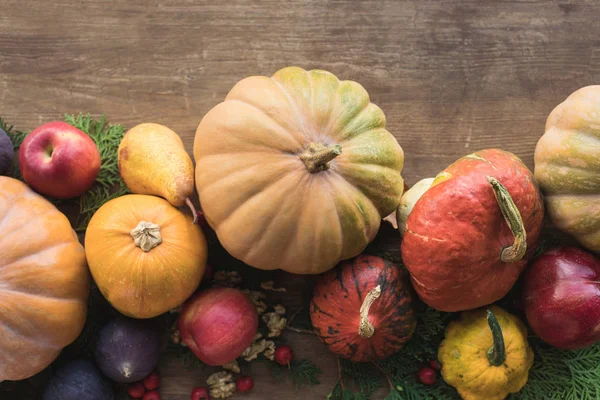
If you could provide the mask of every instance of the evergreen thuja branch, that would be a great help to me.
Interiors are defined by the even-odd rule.
[[[293,383],[299,388],[304,385],[308,385],[310,386],[320,384],[319,377],[323,372],[311,361],[307,359],[293,360],[289,365],[290,375]]]
[[[79,198],[79,204],[80,212],[75,226],[76,231],[85,231],[92,216],[102,205],[111,200],[129,192],[121,178],[118,169],[118,147],[126,131],[122,125],[115,125],[107,123],[105,114],[94,120],[89,114],[80,114],[76,116],[67,114],[64,118],[66,122],[83,131],[94,141],[100,153],[101,163],[100,170],[93,187]]]
[[[22,180],[20,169],[18,163],[18,156],[20,147],[25,138],[29,133],[14,129],[14,125],[9,125],[4,119],[0,117],[0,127],[9,137],[13,145],[13,149],[15,154],[14,156],[11,176],[16,179]]]

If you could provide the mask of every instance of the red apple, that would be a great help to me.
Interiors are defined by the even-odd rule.
[[[56,198],[69,198],[79,196],[90,188],[96,179],[100,169],[100,154],[93,140],[82,131],[64,122],[57,121],[41,125],[29,134],[22,143],[19,153],[19,164],[24,181],[39,193]]]
[[[230,288],[211,288],[197,294],[187,301],[181,311],[178,321],[178,327],[182,342],[187,345],[198,358],[206,364],[218,366],[232,361],[239,357],[253,341],[258,329],[258,315],[255,307],[246,294],[239,290]]]
[[[526,317],[534,333],[547,343],[560,349],[580,349],[600,341],[600,261],[590,253],[576,247],[562,247],[548,251],[538,258],[526,271],[524,278],[523,295]]]

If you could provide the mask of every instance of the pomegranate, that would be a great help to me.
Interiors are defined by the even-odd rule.
[[[252,343],[258,328],[258,315],[255,307],[246,294],[239,290],[230,288],[212,288],[198,293],[186,302],[179,316],[178,327],[182,341],[205,364],[216,366],[222,365],[232,361],[242,354],[245,349]]]
[[[574,247],[560,247],[546,252],[538,258],[526,271],[523,284],[523,299],[526,317],[532,329],[543,341],[557,348],[574,350],[584,348],[600,341],[600,260],[587,251]]]

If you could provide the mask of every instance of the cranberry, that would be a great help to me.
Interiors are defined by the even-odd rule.
[[[250,391],[253,387],[254,383],[252,378],[248,376],[242,376],[237,378],[236,383],[236,389],[240,392],[246,392]]]
[[[161,397],[158,391],[157,390],[153,390],[151,391],[147,391],[144,395],[142,399],[143,400],[161,400]]]
[[[432,368],[437,371],[441,370],[441,365],[438,360],[433,359],[435,360],[430,360],[429,365]]]
[[[197,223],[201,228],[204,233],[206,233],[206,230],[209,229],[209,226],[207,222],[203,212],[199,210],[198,209],[197,214],[198,219]]]
[[[293,359],[293,354],[291,348],[288,346],[280,346],[276,348],[274,355],[275,360],[278,364],[283,365],[289,365],[289,364]]]
[[[207,389],[203,387],[197,387],[192,390],[191,395],[191,400],[211,400],[211,398],[208,393]]]
[[[425,368],[421,368],[418,372],[418,376],[421,383],[425,385],[431,385],[435,383],[436,379],[437,372],[432,368],[428,367],[423,367]]]
[[[160,386],[160,377],[157,372],[154,372],[149,375],[143,380],[143,384],[146,390],[155,390],[159,388]]]
[[[145,390],[144,385],[140,382],[136,382],[128,385],[128,394],[130,398],[136,399],[140,399],[144,396]]]

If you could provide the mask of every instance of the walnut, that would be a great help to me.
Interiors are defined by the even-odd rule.
[[[241,276],[238,271],[234,270],[230,271],[221,270],[214,272],[213,283],[216,286],[230,287],[234,288],[239,287],[242,281]]]
[[[246,293],[251,301],[255,306],[259,315],[261,315],[266,311],[267,307],[266,303],[261,300],[266,299],[266,294],[262,292],[256,291],[251,291],[246,289],[242,291]]]
[[[275,288],[274,285],[274,281],[267,281],[261,283],[261,288],[264,290],[266,290],[278,292],[286,292],[286,289],[284,288]]]
[[[279,314],[277,315],[282,315],[282,316],[286,314],[286,310],[284,306],[280,304],[279,304],[274,307],[275,313]]]
[[[210,396],[216,399],[224,399],[230,397],[234,395],[236,389],[236,385],[233,380],[231,373],[226,371],[222,371],[213,374],[208,377],[207,382],[209,388]]]
[[[242,353],[242,357],[247,361],[251,361],[257,358],[261,353],[270,360],[274,360],[275,344],[272,340],[261,339],[253,343]]]
[[[285,309],[283,310],[283,314],[278,313],[277,311],[281,311],[276,308],[275,312],[266,313],[262,315],[262,321],[266,324],[269,331],[268,333],[268,337],[279,337],[282,333],[285,328],[287,323],[287,319],[281,316],[285,314]]]
[[[221,366],[224,369],[231,372],[236,373],[240,373],[241,371],[238,362],[235,360]]]
[[[182,344],[180,334],[178,330],[176,329],[171,333],[170,338],[173,344]]]

